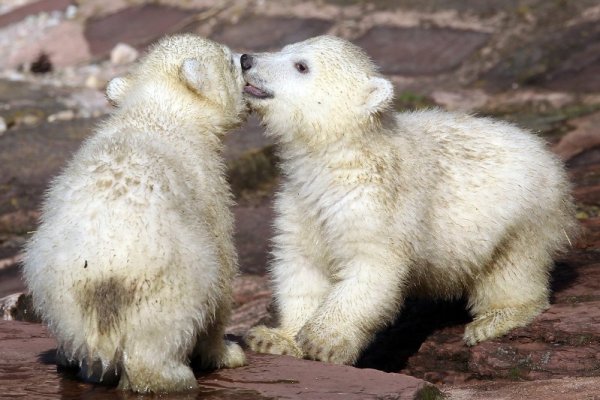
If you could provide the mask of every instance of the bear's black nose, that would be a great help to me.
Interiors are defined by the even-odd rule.
[[[252,68],[253,62],[253,58],[252,56],[247,54],[243,54],[240,59],[241,65],[243,71],[250,70],[248,69]]]

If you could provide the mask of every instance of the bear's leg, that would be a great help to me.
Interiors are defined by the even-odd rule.
[[[189,365],[188,357],[192,350],[193,340],[189,332],[193,333],[193,326],[184,327],[162,320],[149,326],[139,323],[139,328],[129,332],[122,354],[122,361],[121,377],[118,388],[124,390],[130,390],[140,393],[148,393],[175,392],[193,389],[199,386]]]
[[[393,321],[401,306],[404,296],[403,283],[408,269],[394,257],[385,257],[391,253],[384,248],[377,249],[377,245],[370,243],[366,248],[363,256],[357,256],[348,263],[338,275],[342,279],[334,285],[321,306],[299,332],[296,339],[307,358],[339,364],[353,364],[374,337],[375,333]]]
[[[224,339],[226,321],[229,319],[229,308],[220,307],[217,311],[216,319],[208,329],[200,334],[194,352],[195,356],[200,356],[202,368],[234,368],[246,365],[246,359],[242,348],[236,343]]]
[[[469,294],[469,308],[475,319],[465,327],[464,340],[466,344],[473,345],[479,342],[504,335],[514,328],[525,326],[536,316],[548,307],[549,289],[549,271],[552,264],[552,260],[541,235],[536,235],[523,230],[521,234],[509,236],[495,252],[490,263],[475,280],[474,285]]]
[[[305,257],[301,257],[296,249],[285,260],[279,259],[274,266],[275,284],[274,290],[279,314],[279,327],[271,328],[264,326],[257,326],[251,329],[244,338],[250,349],[256,352],[294,356],[300,358],[304,357],[294,338],[296,334],[319,306],[327,293],[330,284],[326,276]]]
[[[325,241],[319,235],[318,225],[309,217],[310,213],[300,211],[293,203],[288,202],[284,193],[278,203],[280,216],[276,221],[279,233],[274,237],[274,262],[271,268],[274,285],[274,294],[279,315],[279,327],[273,328],[258,326],[251,329],[244,338],[251,350],[263,353],[290,355],[301,358],[304,354],[293,338],[320,305],[330,289],[331,283],[326,271],[327,265],[323,258],[327,252],[322,246]],[[290,203],[292,207],[285,207]]]

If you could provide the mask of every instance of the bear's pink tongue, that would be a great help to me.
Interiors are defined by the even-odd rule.
[[[264,91],[248,83],[244,86],[244,92],[245,92],[259,98],[263,98],[269,96]]]

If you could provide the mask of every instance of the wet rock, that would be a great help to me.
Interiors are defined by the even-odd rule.
[[[347,399],[441,399],[440,391],[426,382],[419,379],[399,374],[387,374],[379,371],[367,370],[302,360],[284,356],[259,355],[248,353],[248,365],[240,368],[210,372],[197,371],[198,381],[201,387],[198,393],[192,393],[193,398],[261,399],[266,398],[307,399],[329,399],[340,396]],[[114,398],[118,396],[117,391],[112,387],[87,384],[74,379],[68,372],[57,373],[55,362],[56,342],[42,325],[13,321],[0,321],[0,371],[3,377],[11,377],[3,380],[3,392],[33,400],[88,397],[99,398]]]
[[[369,55],[373,57],[384,73],[413,76],[438,74],[451,71],[457,67],[488,41],[489,34],[480,32],[450,29],[401,28],[381,26],[373,28],[354,42],[366,49]]]
[[[201,381],[202,386],[256,390],[264,396],[292,399],[330,400],[334,395],[349,399],[442,399],[441,391],[423,381],[400,374],[388,374],[373,370],[362,370],[351,367],[301,360],[287,356],[263,355],[248,353],[249,366],[236,369],[220,370],[206,376]]]
[[[283,17],[270,17],[255,15],[243,17],[239,22],[231,25],[225,25],[218,27],[211,36],[212,39],[230,46],[238,51],[247,50],[259,51],[274,50],[279,48],[287,44],[304,40],[324,33],[333,25],[330,21],[311,18],[306,19]]]

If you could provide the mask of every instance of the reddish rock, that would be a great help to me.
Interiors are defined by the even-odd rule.
[[[80,24],[72,21],[66,21],[61,23],[57,26],[49,29],[42,40],[30,44],[11,54],[9,59],[5,66],[8,67],[14,67],[26,63],[31,63],[40,57],[40,54],[47,55],[52,67],[62,67],[79,64],[90,59],[90,54],[87,42],[83,35],[83,31]]]
[[[440,392],[424,381],[404,375],[350,367],[296,359],[292,357],[253,354],[248,353],[249,366],[231,370],[221,370],[205,376],[201,383],[207,387],[254,390],[265,396],[290,399],[330,400],[335,397],[346,399],[441,399]]]
[[[0,170],[0,184],[5,188],[0,194],[0,214],[6,214],[20,210],[36,210],[49,181],[60,169],[79,146],[82,140],[90,134],[92,126],[98,121],[91,119],[78,119],[70,121],[61,121],[39,127],[29,128],[0,137],[0,165],[4,166]],[[21,232],[32,230],[32,226],[21,227]],[[23,221],[31,221],[28,217]]]
[[[560,140],[553,148],[553,151],[559,155],[562,159],[566,161],[587,150],[596,146],[600,146],[600,111],[596,113],[570,121],[568,123],[576,128],[563,136]]]
[[[264,274],[266,271],[266,265],[268,260],[269,242],[273,234],[272,229],[273,214],[272,205],[272,196],[251,200],[240,200],[240,203],[233,209],[236,221],[234,238],[239,257],[240,269],[243,273],[256,274]]]
[[[394,344],[402,347],[402,343],[383,339],[379,349],[376,344],[372,350],[379,353],[364,356],[371,365],[381,365],[395,359],[401,371],[434,382],[454,384],[474,379],[550,379],[571,376],[600,376],[600,344],[600,263],[584,265],[560,264],[554,274],[554,293],[552,306],[526,327],[516,329],[498,339],[484,342],[469,348],[461,341],[464,327],[459,318],[452,319],[451,314],[460,315],[461,304],[456,304],[445,310],[441,308],[433,312],[418,304],[407,308],[408,318],[420,317],[421,321],[406,322],[407,318],[401,318],[392,331],[396,337],[425,336],[422,343],[412,355],[402,359],[402,349],[393,348]],[[431,323],[438,326],[429,334],[425,328],[430,317],[437,319]],[[405,360],[405,366],[400,365]]]
[[[258,151],[268,146],[272,146],[274,144],[273,139],[265,136],[264,129],[260,124],[258,118],[253,113],[244,124],[238,129],[225,135],[224,142],[225,148],[224,155],[227,161],[235,160],[239,158],[244,154]]]
[[[371,57],[373,57],[384,73],[415,76],[420,75],[431,75],[450,71],[457,67],[488,40],[490,34],[472,31],[449,29],[404,28],[388,27],[383,26],[373,28],[355,42],[363,47]]]
[[[516,83],[522,85],[539,86],[558,91],[593,92],[600,90],[600,26],[597,15],[595,19],[579,24],[552,24],[548,26],[540,26],[521,40],[514,40],[505,48],[501,50],[504,56],[499,58],[499,62],[484,76],[492,85],[507,88]]]
[[[249,302],[257,299],[271,296],[271,290],[270,283],[267,277],[263,275],[251,275],[246,274],[238,276],[234,281],[233,288],[233,298],[236,305],[246,304]]]
[[[475,383],[453,387],[441,387],[450,400],[497,400],[520,399],[567,400],[582,400],[586,399],[593,400],[598,398],[600,383],[600,378],[596,377],[590,378],[570,377],[568,378],[524,382],[522,381],[483,382]]]
[[[0,271],[0,298],[13,294],[22,292],[26,289],[26,285],[21,276],[19,265],[15,264],[10,268]]]
[[[600,360],[600,301],[589,301],[584,303],[564,304],[556,304],[537,318],[530,326],[513,330],[507,336],[497,340],[485,342],[470,349],[469,370],[475,377],[487,377],[521,379],[546,379],[570,376],[599,376],[598,367]]]
[[[568,55],[562,59],[560,64],[549,73],[546,74],[546,81],[543,86],[552,90],[563,90],[589,92],[596,92],[600,90],[600,31],[598,29],[593,33],[583,32],[579,37],[579,42],[573,46]],[[599,21],[594,22],[597,25]]]
[[[589,186],[577,187],[573,189],[573,195],[575,199],[579,202],[586,203],[595,203],[600,197],[600,185],[591,185]]]
[[[147,4],[139,6],[131,7],[103,17],[90,19],[87,23],[85,30],[85,36],[88,40],[91,52],[94,57],[106,57],[117,43],[125,43],[138,48],[143,48],[163,35],[178,32],[194,19],[194,13],[190,11],[156,4]]]
[[[331,365],[283,356],[259,355],[248,352],[248,365],[240,368],[209,373],[197,371],[201,387],[197,395],[203,398],[252,399],[274,398],[299,399],[330,399],[334,396],[346,399],[381,399],[385,398],[402,399],[440,398],[438,389],[419,379],[399,374],[388,374],[373,370],[362,370],[351,367]],[[57,372],[55,364],[56,342],[42,325],[11,321],[0,321],[0,377],[3,393],[34,400],[42,399],[87,398],[113,398],[119,395],[113,387],[86,384],[73,379],[71,374]]]
[[[65,9],[70,5],[76,2],[73,0],[39,0],[41,1],[34,2],[15,9],[7,13],[0,16],[0,28],[4,27],[13,23],[18,22],[31,15],[40,14],[38,13],[56,11]]]
[[[246,50],[257,51],[275,50],[287,44],[300,41],[326,33],[332,25],[330,21],[311,18],[306,19],[282,17],[273,17],[257,16],[259,15],[243,16],[237,24],[219,26],[215,32],[210,37],[231,47],[238,51]]]
[[[243,197],[248,193],[257,191],[264,196],[265,192],[270,192],[272,184],[278,175],[277,162],[272,138],[264,136],[264,129],[259,124],[257,118],[251,116],[246,124],[239,129],[226,135],[224,141],[224,156],[228,165],[228,180],[236,197]]]
[[[600,146],[596,146],[588,149],[585,151],[575,156],[568,161],[567,165],[572,168],[577,168],[582,166],[595,165],[596,169],[600,164]]]
[[[595,264],[582,265],[574,269],[568,267],[560,266],[553,272],[554,282],[554,291],[552,295],[552,302],[558,304],[572,304],[591,301],[600,301],[600,264],[594,263]]]
[[[232,316],[226,332],[241,336],[250,328],[262,322],[262,324],[271,322],[271,314],[269,309],[271,302],[271,289],[269,280],[266,276],[248,275],[241,275],[235,279],[233,287],[234,305]]]
[[[597,164],[585,165],[570,168],[568,172],[571,182],[576,186],[585,186],[594,185],[600,183],[600,163]]]

